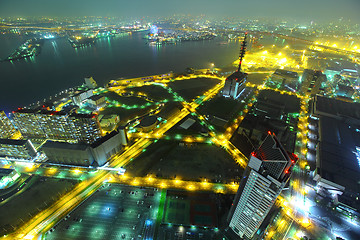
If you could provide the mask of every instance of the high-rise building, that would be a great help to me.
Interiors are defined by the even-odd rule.
[[[56,111],[40,110],[20,109],[13,112],[13,119],[15,124],[25,138],[31,138],[61,140],[71,142],[78,142],[91,143],[102,136],[99,122],[96,114],[81,114],[61,112]]]
[[[16,133],[16,129],[15,128],[11,122],[6,115],[4,111],[0,111],[0,138],[5,138],[3,139],[9,138]]]
[[[224,97],[229,97],[234,99],[238,98],[243,91],[247,77],[247,73],[242,72],[241,70],[241,66],[243,58],[245,54],[246,44],[246,39],[247,33],[245,33],[245,36],[241,46],[240,54],[239,59],[239,65],[237,71],[236,71],[229,76],[225,81],[225,84],[222,93]]]
[[[297,160],[296,155],[286,152],[283,147],[274,134],[269,133],[259,148],[252,153],[247,167],[244,173],[244,177],[240,184],[238,191],[236,195],[228,217],[229,227],[240,237],[246,239],[253,239],[253,237],[269,212],[278,196],[286,184],[290,176],[292,168]]]
[[[68,126],[70,127],[73,138],[74,139],[79,142],[92,143],[98,139],[102,136],[101,133],[100,123],[99,122],[96,114],[80,114],[72,113],[68,118]]]

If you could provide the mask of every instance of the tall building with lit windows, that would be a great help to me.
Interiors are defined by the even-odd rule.
[[[18,128],[22,135],[26,138],[35,138],[42,139],[47,138],[47,137],[46,133],[45,133],[41,123],[38,119],[38,115],[37,115],[36,111],[29,109],[18,109],[12,113],[12,118],[16,127]]]
[[[0,138],[7,139],[5,138],[9,138],[12,136],[16,133],[16,129],[15,128],[9,119],[6,115],[4,111],[0,111]]]
[[[252,153],[247,167],[245,170],[243,179],[240,184],[228,217],[229,225],[230,229],[241,238],[246,239],[252,239],[260,226],[269,212],[278,196],[286,184],[290,177],[292,169],[297,160],[296,155],[287,152],[283,147],[274,134],[269,133],[262,143],[259,148]]]
[[[30,140],[24,140],[4,139],[0,139],[0,157],[5,157],[20,159],[29,160],[33,158],[37,155],[37,151],[33,145]]]
[[[19,109],[13,112],[12,116],[15,124],[25,138],[61,140],[75,143],[82,142],[91,144],[99,138],[101,137],[101,130],[97,115],[93,114],[79,114],[54,111],[42,110]]]

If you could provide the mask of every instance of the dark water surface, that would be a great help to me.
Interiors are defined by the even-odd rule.
[[[76,49],[72,48],[66,37],[54,40],[46,40],[39,55],[32,58],[9,62],[0,62],[0,110],[8,111],[41,100],[70,87],[81,85],[85,76],[93,76],[100,86],[105,84],[112,79],[150,75],[172,71],[181,73],[186,67],[203,68],[209,68],[211,63],[219,67],[228,65],[238,57],[239,42],[232,41],[227,44],[219,44],[227,40],[219,37],[209,41],[185,42],[174,45],[148,46],[143,38],[144,33],[138,33],[101,39],[97,41],[95,45]],[[24,36],[8,35],[0,35],[0,59],[5,58],[28,38]]]

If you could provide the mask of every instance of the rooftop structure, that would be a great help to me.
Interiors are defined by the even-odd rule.
[[[234,98],[234,99],[238,98],[244,89],[244,84],[246,81],[247,73],[245,73],[241,71],[241,67],[243,59],[245,52],[247,41],[246,42],[247,33],[245,33],[244,39],[241,46],[239,58],[239,63],[237,71],[228,76],[225,82],[225,84],[223,90],[223,96],[228,97]]]
[[[79,105],[77,106],[81,106],[84,103],[86,99],[92,96],[93,96],[93,90],[91,89],[87,90],[84,90],[78,93],[77,93],[71,97],[72,100],[74,104]]]
[[[314,175],[314,179],[317,183],[319,193],[327,194],[335,199],[335,203],[345,204],[360,211],[360,203],[358,199],[360,198],[360,114],[360,104],[356,103],[350,103],[318,96],[315,99],[312,115],[319,119],[318,125],[319,141],[317,145],[316,163],[316,167]]]
[[[294,92],[297,90],[298,86],[299,77],[297,72],[289,71],[281,69],[277,69],[272,75],[271,77],[271,81],[277,84],[278,88],[285,88],[289,90]]]
[[[105,105],[106,103],[105,97],[101,95],[94,95],[90,97],[85,101],[89,104],[96,107],[101,107]]]
[[[300,91],[305,94],[310,94],[308,95],[315,96],[320,91],[322,82],[325,82],[327,79],[326,75],[324,73],[323,75],[321,71],[316,71],[308,69],[305,69],[302,75]]]
[[[326,116],[334,118],[339,120],[343,120],[347,122],[360,123],[360,104],[358,103],[351,103],[338,100],[324,97],[322,96],[316,96],[314,99],[312,114],[316,116]]]

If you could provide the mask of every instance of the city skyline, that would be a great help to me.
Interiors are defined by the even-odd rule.
[[[203,14],[209,17],[225,18],[232,17],[236,17],[244,19],[249,18],[269,18],[294,19],[302,23],[314,21],[319,23],[342,18],[345,20],[351,20],[355,22],[360,20],[358,13],[360,6],[360,2],[355,0],[345,0],[343,1],[331,0],[309,1],[311,0],[297,1],[278,0],[274,1],[260,0],[249,2],[244,2],[233,0],[218,1],[210,0],[212,1],[199,0],[194,2],[189,0],[181,1],[172,1],[160,0],[148,1],[144,0],[130,1],[125,1],[109,0],[100,2],[95,0],[85,1],[86,0],[72,1],[67,0],[58,2],[42,0],[26,1],[17,0],[13,1],[0,1],[0,16],[4,17],[9,16],[70,16],[74,17],[85,16],[104,16],[133,17],[138,18],[171,16],[175,14],[189,14],[196,16]]]
[[[360,30],[357,1],[263,1],[243,2],[232,0],[164,1],[72,1],[53,2],[42,0],[0,1],[0,213],[0,235],[3,240],[45,239],[50,240],[185,240],[345,240],[360,239]]]

